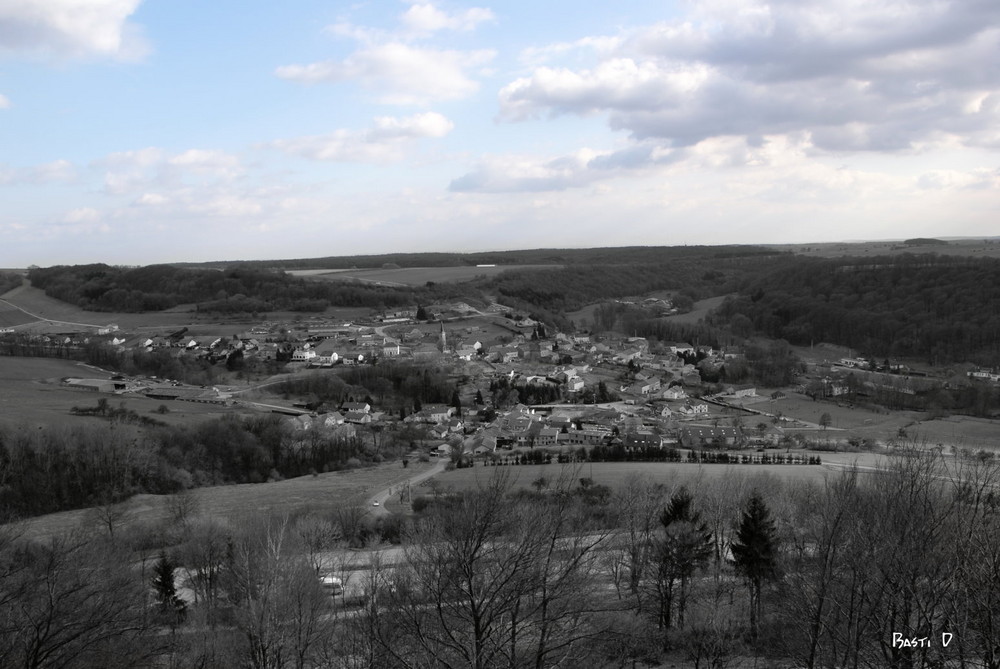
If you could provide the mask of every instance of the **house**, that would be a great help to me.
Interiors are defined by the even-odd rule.
[[[672,415],[672,411],[668,405],[664,405],[660,412],[660,417],[668,418]]]
[[[709,414],[709,409],[708,405],[703,403],[693,404],[690,403],[683,406],[679,409],[680,412],[688,415],[705,414]]]
[[[649,431],[639,431],[625,435],[625,445],[628,448],[662,448],[662,439],[659,435]]]
[[[732,387],[730,394],[734,397],[738,398],[747,397],[756,397],[756,389],[754,386],[746,385]]]
[[[691,355],[695,353],[695,348],[691,344],[687,343],[674,343],[669,346],[671,352],[675,355],[679,355],[684,354]]]
[[[453,415],[455,411],[454,407],[441,404],[429,404],[423,406],[421,414],[424,414],[429,421],[439,424],[444,423]]]
[[[370,403],[362,402],[344,402],[341,408],[345,411],[354,412],[370,413],[371,409]]]
[[[578,392],[583,390],[585,386],[584,380],[579,377],[575,376],[569,378],[566,383],[567,390],[571,392]]]
[[[294,362],[306,362],[311,361],[317,358],[317,354],[315,350],[303,348],[297,348],[292,352],[291,361]]]
[[[656,391],[660,388],[660,382],[657,378],[652,380],[642,381],[638,381],[627,388],[630,393],[641,395],[648,395]]]
[[[726,427],[688,426],[681,430],[681,442],[686,448],[701,447],[738,447],[743,445],[743,435],[738,428]]]
[[[669,400],[678,400],[687,398],[687,395],[682,386],[671,386],[662,393],[662,398]]]
[[[535,445],[543,447],[554,446],[557,444],[560,434],[560,429],[553,427],[544,427],[539,430],[535,440]]]
[[[332,412],[330,413],[321,415],[318,417],[324,427],[329,428],[345,424],[345,416],[339,412]]]
[[[347,411],[345,415],[345,422],[352,424],[368,424],[372,422],[372,416],[370,413],[359,411]]]

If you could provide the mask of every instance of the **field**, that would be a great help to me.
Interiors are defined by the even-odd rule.
[[[849,436],[868,437],[882,442],[899,437],[899,431],[904,429],[907,439],[922,443],[971,448],[996,448],[1000,443],[1000,421],[962,416],[931,420],[927,420],[927,415],[921,412],[903,411],[872,410],[829,401],[814,401],[804,395],[788,392],[786,397],[773,403],[751,405],[755,408],[774,413],[780,411],[784,416],[816,424],[823,413],[830,413],[831,425],[828,431],[807,430],[803,432],[811,438],[827,436],[832,440],[846,440]],[[751,416],[748,420],[752,425],[755,419]],[[796,432],[792,426],[785,431]]]
[[[694,324],[701,320],[710,311],[718,307],[726,298],[726,296],[718,296],[698,301],[694,304],[692,311],[682,314],[668,316],[664,316],[663,320],[679,323],[688,324]]]
[[[378,491],[398,484],[433,465],[426,463],[413,462],[405,470],[398,461],[370,468],[321,474],[268,483],[209,487],[191,490],[200,514],[221,520],[236,521],[249,515],[267,512],[292,514],[312,510],[329,510],[362,504]],[[26,536],[41,538],[69,531],[88,522],[91,513],[85,509],[57,513],[26,520],[23,524]],[[143,494],[135,497],[127,504],[129,524],[154,524],[166,519],[169,496]]]
[[[112,374],[84,364],[70,361],[45,358],[0,357],[0,424],[10,427],[61,424],[71,424],[102,419],[71,416],[69,412],[73,406],[95,406],[99,398],[107,398],[114,408],[123,402],[127,408],[170,424],[187,423],[191,418],[206,419],[237,410],[217,406],[185,402],[153,400],[137,395],[120,396],[68,388],[61,385],[61,379],[67,377],[108,379]],[[152,414],[162,404],[169,407],[170,413],[164,415]]]
[[[194,315],[190,313],[192,305],[180,305],[164,312],[132,313],[91,312],[49,297],[41,290],[26,285],[6,293],[4,298],[9,304],[0,303],[0,309],[12,309],[10,305],[20,308],[33,315],[22,322],[37,322],[39,318],[55,322],[54,324],[38,323],[38,325],[18,328],[23,331],[61,331],[66,331],[81,327],[101,327],[113,323],[118,325],[123,329],[134,329],[145,326],[150,327],[158,327],[183,326],[192,320]]]
[[[900,241],[888,241],[794,244],[780,245],[768,244],[764,245],[780,251],[790,251],[798,255],[828,258],[878,256],[889,256],[907,254],[919,254],[930,253],[960,256],[972,258],[1000,258],[1000,243],[995,237],[991,240],[973,239],[952,240],[946,244],[906,246]]]
[[[433,479],[446,489],[452,487],[457,490],[472,489],[485,484],[498,469],[507,471],[514,479],[515,487],[529,489],[538,476],[544,476],[552,483],[564,476],[572,486],[582,477],[592,477],[596,483],[606,485],[614,489],[620,488],[630,474],[647,473],[660,482],[684,481],[691,485],[700,479],[745,475],[766,474],[780,478],[819,481],[839,470],[839,466],[856,462],[863,467],[875,466],[880,456],[869,454],[837,453],[819,453],[825,465],[705,465],[690,463],[607,463],[529,465],[498,467],[477,466],[444,472]],[[426,482],[420,488],[429,492],[431,484]]]
[[[726,296],[718,296],[695,302],[692,311],[682,314],[661,317],[666,320],[678,323],[693,324],[701,320],[707,313],[721,304]],[[567,318],[580,328],[590,328],[594,320],[594,315],[600,303],[595,303],[584,307],[576,311],[566,313]],[[659,291],[650,295],[654,297],[668,297],[671,291]]]
[[[491,277],[510,270],[522,270],[559,269],[562,265],[499,265],[490,267],[463,266],[443,267],[414,267],[390,269],[328,270],[290,270],[289,274],[305,277],[316,280],[354,280],[381,285],[396,286],[420,286],[428,282],[443,283],[456,283],[471,280],[478,277]]]

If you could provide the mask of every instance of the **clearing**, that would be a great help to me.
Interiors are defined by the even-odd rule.
[[[544,476],[552,483],[562,476],[568,477],[573,487],[580,477],[591,477],[596,483],[606,485],[614,489],[621,487],[629,474],[646,473],[663,482],[683,479],[689,481],[727,476],[750,475],[764,473],[781,478],[820,481],[846,464],[856,463],[863,467],[875,466],[881,456],[869,453],[824,453],[792,451],[806,456],[819,454],[825,465],[719,465],[688,463],[653,463],[647,462],[526,465],[499,467],[509,471],[515,482],[515,487],[528,489],[539,476]],[[449,471],[432,478],[437,484],[425,483],[420,487],[427,493],[433,484],[458,489],[473,489],[488,482],[496,467],[477,466]]]
[[[420,286],[428,282],[443,283],[454,283],[467,281],[480,277],[491,277],[507,271],[517,270],[526,271],[552,269],[560,269],[563,265],[496,265],[487,267],[469,266],[388,268],[339,270],[291,270],[289,274],[305,277],[315,280],[354,280],[381,285],[396,286]]]
[[[190,490],[200,514],[225,521],[237,522],[251,514],[255,515],[268,512],[290,514],[362,505],[373,495],[391,486],[395,486],[433,466],[429,463],[411,462],[409,467],[403,468],[399,460],[369,468],[326,473],[267,483],[207,487]],[[45,515],[23,521],[25,536],[40,539],[64,533],[93,521],[93,513],[89,508]],[[166,520],[168,516],[167,502],[171,496],[142,494],[134,497],[126,503],[128,524],[153,524]]]
[[[48,358],[5,357],[0,357],[0,425],[11,427],[64,424],[71,426],[86,421],[99,421],[104,419],[70,415],[70,409],[74,406],[88,407],[97,405],[98,399],[105,398],[116,408],[123,402],[126,408],[170,424],[189,423],[192,418],[201,420],[236,411],[247,413],[247,410],[188,402],[153,400],[137,394],[117,395],[72,388],[62,385],[62,379],[67,377],[109,379],[112,373],[78,362]],[[161,405],[167,406],[170,412],[163,415],[153,412]]]

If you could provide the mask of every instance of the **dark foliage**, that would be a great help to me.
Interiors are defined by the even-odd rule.
[[[315,282],[292,277],[280,271],[239,267],[222,270],[184,269],[169,265],[126,268],[95,264],[78,266],[60,266],[32,269],[28,274],[33,285],[44,290],[49,296],[93,311],[138,312],[163,310],[182,304],[194,303],[200,311],[227,313],[262,313],[275,310],[322,311],[329,306],[355,307],[400,306],[413,303],[413,290],[354,283]]]
[[[727,326],[749,321],[755,331],[796,344],[807,344],[825,341],[847,346],[879,358],[922,358],[934,364],[964,361],[993,365],[1000,362],[1000,313],[994,306],[1000,303],[1000,261],[931,255],[908,256],[826,260],[800,258],[776,270],[746,282],[739,297],[728,300],[716,313],[712,323]]]

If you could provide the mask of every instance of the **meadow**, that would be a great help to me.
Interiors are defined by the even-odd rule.
[[[800,393],[787,393],[786,397],[776,401],[748,405],[752,408],[775,413],[780,411],[784,416],[816,424],[824,413],[831,416],[830,430],[800,430],[810,439],[823,438],[844,441],[851,436],[874,439],[881,442],[903,438],[919,443],[957,447],[995,449],[1000,443],[1000,421],[966,416],[954,416],[929,420],[927,413],[912,411],[892,411],[877,408],[873,409],[830,401],[815,401]],[[753,416],[745,418],[745,424],[752,427],[757,422]],[[798,432],[793,426],[786,426],[786,432]]]
[[[869,453],[819,453],[824,465],[721,465],[686,463],[619,462],[613,463],[584,463],[487,467],[477,463],[475,467],[451,470],[438,475],[421,485],[422,490],[429,492],[436,486],[458,490],[474,489],[484,485],[499,470],[505,470],[513,479],[515,488],[533,489],[532,482],[544,476],[553,487],[561,478],[574,487],[582,477],[592,478],[594,482],[616,489],[620,488],[629,476],[637,474],[649,474],[655,481],[685,483],[692,488],[701,480],[744,475],[765,474],[783,479],[813,481],[820,481],[855,462],[861,467],[874,467],[882,456]],[[802,452],[805,456],[818,454]]]
[[[382,285],[397,286],[422,286],[428,282],[441,283],[455,283],[467,281],[480,277],[492,277],[507,271],[516,270],[526,271],[550,269],[559,269],[563,265],[497,265],[489,267],[465,266],[437,267],[418,267],[336,270],[291,270],[288,274],[305,277],[315,280],[355,280]]]
[[[153,400],[140,395],[110,395],[62,386],[61,380],[67,377],[108,379],[111,373],[85,364],[66,360],[43,358],[0,357],[0,424],[10,427],[17,427],[65,424],[71,426],[79,422],[102,420],[98,418],[71,416],[70,411],[73,406],[94,407],[100,398],[106,398],[115,409],[124,402],[125,407],[169,424],[189,423],[192,418],[202,420],[233,412],[238,409],[187,402]],[[169,414],[153,413],[162,405],[168,407]]]
[[[362,505],[374,494],[391,486],[399,485],[408,478],[432,467],[429,463],[412,462],[405,470],[398,461],[367,468],[326,473],[274,482],[205,487],[189,491],[197,514],[225,522],[237,522],[252,515],[271,513],[294,515],[314,511],[334,511],[341,508]],[[41,539],[95,524],[95,513],[91,508],[50,514],[22,521],[19,526],[26,537]],[[151,526],[168,520],[170,496],[142,494],[134,497],[124,505],[125,513],[123,524]]]

